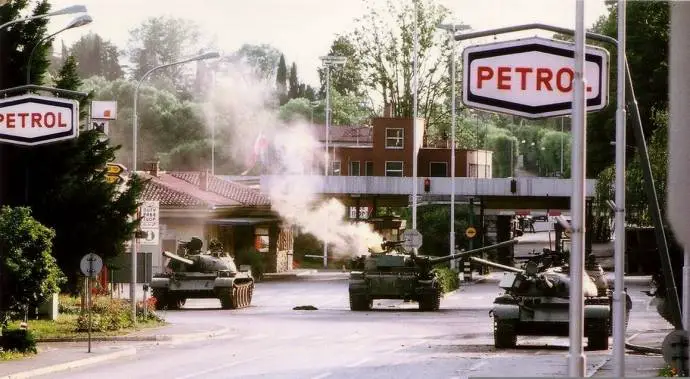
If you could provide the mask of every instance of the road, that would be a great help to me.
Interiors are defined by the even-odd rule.
[[[208,323],[231,328],[230,334],[216,339],[185,343],[141,344],[137,356],[61,373],[51,374],[50,378],[174,378],[179,379],[202,378],[348,378],[355,377],[378,378],[457,378],[471,376],[564,376],[567,371],[568,339],[552,337],[519,337],[517,349],[497,351],[493,348],[492,325],[488,312],[493,299],[499,292],[496,283],[488,282],[468,285],[443,298],[440,312],[418,312],[415,303],[385,300],[376,302],[374,311],[367,312],[351,312],[348,307],[347,282],[343,275],[319,274],[303,280],[258,283],[252,307],[239,310],[221,310],[216,300],[189,300],[186,309],[168,312],[165,316],[171,323]],[[649,298],[640,292],[648,287],[644,283],[635,283],[628,286],[634,301],[628,334],[669,326],[647,304]],[[609,351],[587,351],[588,370],[594,370],[605,361]],[[319,309],[310,311],[292,309],[300,305],[311,305]]]

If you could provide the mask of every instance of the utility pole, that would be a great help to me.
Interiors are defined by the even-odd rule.
[[[330,71],[333,66],[344,66],[348,58],[341,56],[328,55],[320,57],[326,69],[326,91],[325,114],[326,122],[325,145],[325,160],[324,175],[327,177],[331,168],[329,160],[329,137],[331,112],[330,111]],[[328,260],[327,262],[328,246],[328,240],[324,239],[323,256],[323,264],[324,268],[327,268]]]

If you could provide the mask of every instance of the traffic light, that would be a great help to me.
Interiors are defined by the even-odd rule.
[[[424,189],[425,193],[429,193],[430,192],[430,188],[431,182],[429,178],[425,178],[424,183]]]

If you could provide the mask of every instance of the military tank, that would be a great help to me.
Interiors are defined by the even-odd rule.
[[[435,311],[439,309],[441,293],[440,285],[433,269],[435,265],[468,255],[482,252],[517,243],[517,239],[494,245],[440,257],[434,257],[405,253],[402,248],[403,241],[388,241],[383,243],[380,249],[370,247],[368,255],[355,258],[352,263],[352,270],[349,276],[349,295],[350,309],[354,311],[365,311],[371,309],[374,299],[396,299],[418,302],[420,311]]]
[[[503,265],[476,257],[471,257],[472,261],[508,271],[498,285],[506,292],[496,298],[490,313],[494,320],[494,343],[496,348],[515,348],[518,335],[540,336],[569,336],[569,294],[570,278],[566,255],[545,248],[541,254],[535,254],[520,268]],[[584,301],[584,334],[587,338],[588,347],[593,350],[608,350],[608,338],[611,334],[612,312],[612,293],[601,268],[589,255],[582,278]],[[626,326],[629,317],[631,298],[627,296]]]
[[[166,272],[154,275],[150,284],[153,296],[157,299],[156,309],[178,309],[185,304],[187,298],[218,298],[223,309],[236,309],[246,307],[251,304],[254,287],[254,280],[249,266],[243,266],[237,267],[233,258],[228,254],[218,250],[202,253],[201,249],[203,245],[202,241],[195,237],[189,241],[179,243],[177,254],[166,251],[162,254],[170,259],[166,267]]]

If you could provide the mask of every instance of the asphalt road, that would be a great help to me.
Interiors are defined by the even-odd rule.
[[[567,372],[568,339],[556,337],[519,337],[517,349],[496,351],[493,346],[492,321],[488,314],[493,299],[499,292],[496,283],[482,283],[466,286],[444,298],[439,312],[418,312],[416,303],[403,303],[399,301],[377,301],[371,312],[351,312],[348,305],[347,282],[343,276],[320,274],[304,280],[258,283],[252,307],[239,310],[221,310],[216,300],[189,300],[185,309],[164,314],[171,323],[208,323],[231,328],[231,332],[222,338],[181,344],[141,345],[137,356],[56,374],[50,374],[50,378],[174,378],[179,379],[202,378],[348,378],[355,377],[378,378],[458,378],[470,376],[564,376]],[[649,297],[639,292],[648,288],[644,282],[629,285],[633,306],[628,334],[668,326],[648,304]],[[594,370],[605,361],[608,351],[587,352],[588,371]],[[319,309],[311,311],[295,311],[292,307],[311,304]]]

